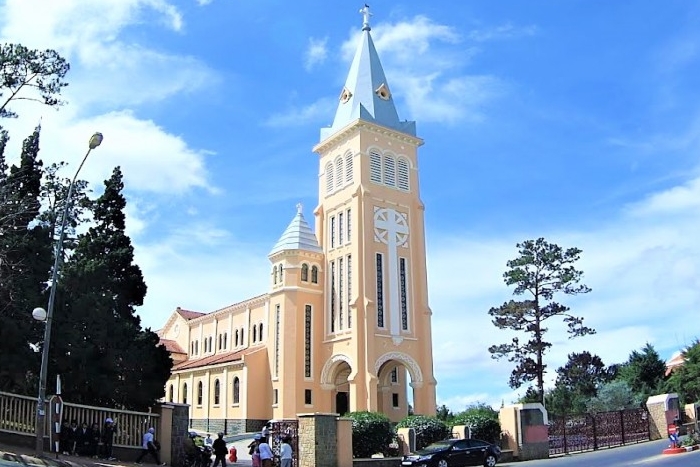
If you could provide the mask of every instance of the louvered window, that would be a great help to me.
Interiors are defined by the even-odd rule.
[[[385,324],[384,321],[384,290],[383,267],[383,257],[381,253],[376,253],[376,297],[377,319],[377,327],[383,328]]]
[[[384,158],[384,176],[383,181],[385,185],[390,186],[396,186],[396,164],[395,159],[391,156],[386,155]]]
[[[382,155],[374,151],[370,153],[370,180],[375,183],[382,183]]]
[[[343,169],[343,159],[340,157],[338,157],[335,162],[336,168],[336,187],[339,188],[343,186],[343,178],[344,174]]]
[[[325,173],[326,171],[325,177],[326,175],[326,183],[327,193],[331,193],[333,191],[334,187],[334,179],[333,164],[329,162],[326,166]]]
[[[304,375],[307,379],[311,377],[311,350],[312,346],[311,335],[312,327],[311,329],[312,321],[312,309],[311,305],[305,305],[305,321],[304,334],[305,332],[304,341]]]
[[[345,158],[345,174],[346,180],[345,180],[347,184],[351,184],[353,180],[353,155],[351,154],[347,154]]]
[[[409,165],[407,160],[403,158],[398,158],[398,181],[397,185],[399,189],[405,190],[409,190]]]

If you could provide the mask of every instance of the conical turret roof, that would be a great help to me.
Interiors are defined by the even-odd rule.
[[[300,250],[318,253],[324,253],[318,242],[314,233],[305,219],[302,213],[302,207],[299,203],[297,206],[297,213],[274,246],[269,254],[271,256],[281,251],[294,250]]]

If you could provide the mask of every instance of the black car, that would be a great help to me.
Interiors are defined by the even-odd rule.
[[[437,442],[402,458],[401,466],[424,467],[458,467],[476,465],[482,465],[486,467],[494,467],[500,458],[501,452],[499,447],[491,443],[475,439],[451,439]]]

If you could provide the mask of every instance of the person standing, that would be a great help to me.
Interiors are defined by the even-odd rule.
[[[260,452],[261,467],[272,467],[273,465],[272,461],[273,455],[271,448],[267,441],[262,438],[258,446],[259,454]]]
[[[111,461],[116,460],[113,456],[113,447],[114,437],[117,432],[117,426],[112,418],[106,418],[104,426],[102,433],[103,450],[103,455],[105,459]]]
[[[258,446],[261,440],[261,434],[256,434],[253,441],[248,445],[249,449],[249,453],[251,456],[252,463],[252,467],[261,467],[260,454]]]
[[[216,440],[214,440],[212,446],[215,457],[213,467],[217,467],[221,461],[222,467],[226,467],[226,456],[228,453],[226,443],[223,438],[224,433],[219,432]]]
[[[292,467],[293,453],[289,437],[285,437],[282,442],[280,450],[281,467]]]
[[[204,440],[204,446],[206,446],[213,449],[213,444],[214,440],[211,438],[211,434],[207,434],[206,438]]]
[[[142,446],[142,450],[139,456],[136,461],[136,464],[141,464],[142,459],[149,453],[155,461],[157,465],[162,465],[159,457],[158,450],[155,443],[154,428],[150,428],[143,434]]]

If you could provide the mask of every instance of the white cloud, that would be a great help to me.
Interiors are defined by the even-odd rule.
[[[535,35],[538,31],[538,27],[533,25],[522,27],[518,27],[510,23],[506,23],[506,24],[490,28],[478,29],[472,30],[468,35],[468,39],[478,42],[484,42],[488,41],[512,39]]]
[[[285,127],[302,126],[319,120],[322,118],[330,118],[334,114],[335,106],[337,101],[329,98],[322,98],[309,105],[301,107],[292,107],[283,112],[274,114],[265,121],[265,125],[272,127]]]
[[[437,23],[424,16],[417,16],[411,19],[392,23],[378,23],[371,31],[387,75],[391,77],[391,86],[395,95],[404,97],[411,116],[420,117],[421,122],[432,122],[455,123],[459,121],[479,122],[485,118],[485,105],[506,93],[506,84],[494,76],[468,74],[464,70],[479,49],[465,45],[463,36],[453,27]],[[359,33],[354,32],[341,46],[343,56],[348,62],[353,55],[359,39]]]
[[[321,64],[326,60],[328,52],[327,47],[328,38],[326,37],[321,39],[309,38],[309,43],[304,55],[305,69],[310,72],[315,66]]]
[[[200,6],[204,6],[209,4],[212,3],[213,0],[196,0],[198,5]]]

